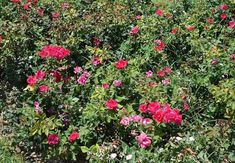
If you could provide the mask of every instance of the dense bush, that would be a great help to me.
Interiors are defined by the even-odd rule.
[[[235,77],[235,42],[234,38],[235,16],[235,4],[232,0],[223,2],[202,0],[194,1],[181,0],[177,1],[148,0],[130,1],[120,0],[114,1],[102,0],[98,1],[86,0],[51,1],[23,0],[2,0],[0,7],[0,28],[0,52],[1,86],[0,90],[2,94],[0,103],[2,115],[1,122],[2,126],[0,142],[5,147],[0,149],[3,161],[7,162],[6,157],[13,161],[24,159],[31,162],[39,160],[45,161],[76,160],[94,162],[206,162],[235,162],[235,142],[234,138],[235,130]],[[8,144],[4,144],[4,139],[12,139]]]

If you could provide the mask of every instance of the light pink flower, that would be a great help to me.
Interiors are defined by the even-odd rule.
[[[134,122],[138,122],[142,120],[142,117],[138,115],[133,115],[131,118],[132,121]]]
[[[148,118],[142,118],[141,122],[143,126],[144,125],[147,125],[152,123],[152,120]]]
[[[138,143],[141,148],[146,148],[150,146],[152,142],[151,138],[146,135],[148,134],[142,133],[140,135],[136,137]]]
[[[122,85],[122,81],[120,80],[114,80],[113,83],[114,86],[117,87],[121,87]]]
[[[76,74],[81,72],[82,70],[82,68],[78,66],[77,65],[74,69],[74,73]]]
[[[120,122],[121,125],[125,126],[129,125],[129,124],[131,121],[132,120],[128,117],[124,117],[126,118],[123,118]]]
[[[170,80],[166,79],[164,80],[162,80],[162,84],[165,86],[169,85],[170,84]]]

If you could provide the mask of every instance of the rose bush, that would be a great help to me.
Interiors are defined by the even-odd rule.
[[[159,162],[231,162],[235,160],[234,152],[235,94],[234,90],[235,84],[234,54],[235,50],[234,30],[235,24],[235,2],[227,0],[223,2],[215,1],[164,1],[160,0],[144,1],[91,1],[75,0],[62,1],[6,0],[1,2],[0,16],[1,20],[0,43],[1,51],[0,65],[2,80],[18,88],[11,91],[1,88],[6,95],[0,102],[3,119],[10,122],[3,129],[2,135],[14,138],[12,143],[15,149],[9,149],[14,153],[20,150],[26,160],[35,161],[32,152],[44,161],[75,160],[86,160],[92,162]]]

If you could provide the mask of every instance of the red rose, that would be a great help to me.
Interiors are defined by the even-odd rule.
[[[160,109],[156,111],[152,118],[156,121],[160,123],[163,121],[163,114],[162,109],[161,111]]]
[[[140,112],[145,113],[147,112],[147,105],[145,104],[141,104],[139,107]]]
[[[24,5],[24,9],[27,10],[31,9],[30,8],[30,4],[28,3]]]
[[[159,71],[158,73],[157,71],[157,76],[160,77],[164,77],[165,76],[165,72],[163,71]]]
[[[148,110],[150,114],[154,115],[158,109],[159,110],[161,107],[161,106],[160,102],[156,101],[154,102],[149,103],[147,110]]]
[[[161,9],[157,9],[155,12],[155,14],[159,16],[163,16],[163,11]]]
[[[220,17],[222,20],[226,19],[227,15],[224,13],[223,12],[220,16]]]
[[[177,28],[173,28],[171,31],[172,34],[176,34],[177,32]]]
[[[168,74],[172,73],[171,72],[171,69],[168,67],[164,67],[163,71]]]
[[[69,137],[70,138],[68,138],[70,142],[72,142],[79,138],[80,136],[78,132],[74,131]]]
[[[164,50],[165,46],[164,42],[160,40],[154,40],[155,44],[156,44],[155,47],[154,47],[156,51],[160,52]]]
[[[133,34],[138,34],[139,32],[139,27],[135,26],[137,27],[133,27],[130,32],[130,34],[135,35]]]
[[[36,79],[41,80],[43,80],[46,75],[46,73],[40,70],[38,70],[35,74]]]
[[[229,21],[229,25],[228,23],[229,27],[230,28],[234,28],[235,26],[235,21]]]
[[[118,69],[123,69],[127,67],[128,63],[128,61],[126,60],[118,60],[120,61],[116,62],[115,67]]]
[[[39,88],[39,92],[48,92],[49,91],[49,87],[46,85],[41,85]]]
[[[51,145],[55,145],[59,143],[59,138],[57,134],[52,134],[48,135],[48,144]]]
[[[27,83],[31,86],[35,85],[36,83],[36,77],[34,76],[28,76],[27,81]]]
[[[192,31],[196,28],[193,26],[188,26],[185,28],[189,31]]]
[[[114,99],[111,99],[105,103],[106,107],[110,110],[115,110],[117,108],[118,104]]]

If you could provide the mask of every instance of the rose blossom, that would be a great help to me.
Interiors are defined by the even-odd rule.
[[[39,92],[48,92],[49,91],[49,87],[46,85],[41,85],[39,88]]]
[[[220,16],[221,19],[223,20],[227,18],[227,15],[224,13],[223,12]]]
[[[147,112],[147,105],[145,104],[141,104],[139,107],[140,112],[145,113]]]
[[[146,76],[147,78],[151,78],[153,76],[153,72],[150,70],[146,72]]]
[[[133,115],[131,118],[132,121],[134,122],[138,122],[142,120],[142,117],[138,115]]]
[[[158,73],[157,71],[157,76],[160,77],[160,78],[165,76],[165,72],[163,71],[159,71]]]
[[[162,80],[162,84],[165,86],[169,85],[170,84],[170,80],[166,79],[164,80]]]
[[[130,32],[130,34],[134,35],[139,33],[139,27],[137,26],[135,27],[133,27]]]
[[[155,12],[155,14],[159,16],[163,16],[163,11],[161,9],[157,9]]]
[[[114,80],[113,83],[114,86],[117,87],[121,87],[122,85],[122,81],[120,80]]]
[[[78,66],[75,67],[73,72],[76,74],[80,73],[82,70],[82,68]]]
[[[126,60],[122,60],[124,59],[120,60],[119,61],[115,63],[115,67],[118,69],[123,69],[127,67],[128,63],[128,61]]]
[[[92,63],[95,67],[96,66],[100,64],[100,58],[99,57],[95,57],[92,61]]]
[[[129,125],[129,124],[131,121],[132,120],[128,117],[124,117],[126,118],[123,118],[120,122],[121,125],[125,126]]]
[[[176,34],[177,32],[177,28],[173,28],[171,31],[172,34]]]
[[[148,118],[142,118],[141,122],[143,126],[144,125],[148,125],[152,123],[152,120]]]
[[[114,110],[118,107],[118,103],[113,99],[108,100],[105,104],[106,106],[109,110]]]
[[[170,74],[171,72],[171,71],[170,67],[164,67],[163,70],[165,73]]]
[[[29,10],[30,8],[30,4],[28,3],[24,5],[24,10]]]
[[[52,15],[53,18],[58,18],[59,16],[60,15],[56,12],[52,13]]]
[[[156,111],[161,108],[161,106],[160,102],[156,101],[154,102],[149,103],[148,108],[149,113],[153,115],[153,113],[154,115]]]
[[[109,84],[107,83],[105,83],[101,86],[105,89],[109,89]]]
[[[68,138],[69,141],[72,142],[76,140],[77,138],[78,140],[80,136],[78,132],[74,131]]]
[[[229,7],[225,4],[223,4],[219,6],[218,9],[221,10],[227,10],[228,8]]]
[[[27,83],[31,86],[35,85],[36,83],[36,77],[34,76],[28,76],[27,81]]]
[[[164,50],[165,46],[164,42],[158,39],[159,40],[154,40],[155,45],[156,44],[154,48],[155,48],[156,51],[160,52]]]
[[[189,31],[193,31],[195,28],[195,26],[188,26],[185,28]]]
[[[43,80],[45,78],[46,74],[46,73],[40,70],[37,70],[37,72],[35,74],[36,79],[41,80]]]
[[[48,137],[48,144],[51,145],[55,145],[59,143],[59,138],[57,134],[49,134]]]
[[[146,148],[150,146],[152,142],[150,137],[146,136],[148,135],[144,133],[141,133],[140,135],[136,137],[138,143],[141,148]]]
[[[218,64],[218,60],[216,59],[212,59],[211,64],[212,65],[217,65]]]
[[[139,20],[143,17],[141,15],[137,15],[136,18],[138,20]]]
[[[229,21],[228,26],[229,24],[229,28],[234,28],[235,26],[235,21]]]

